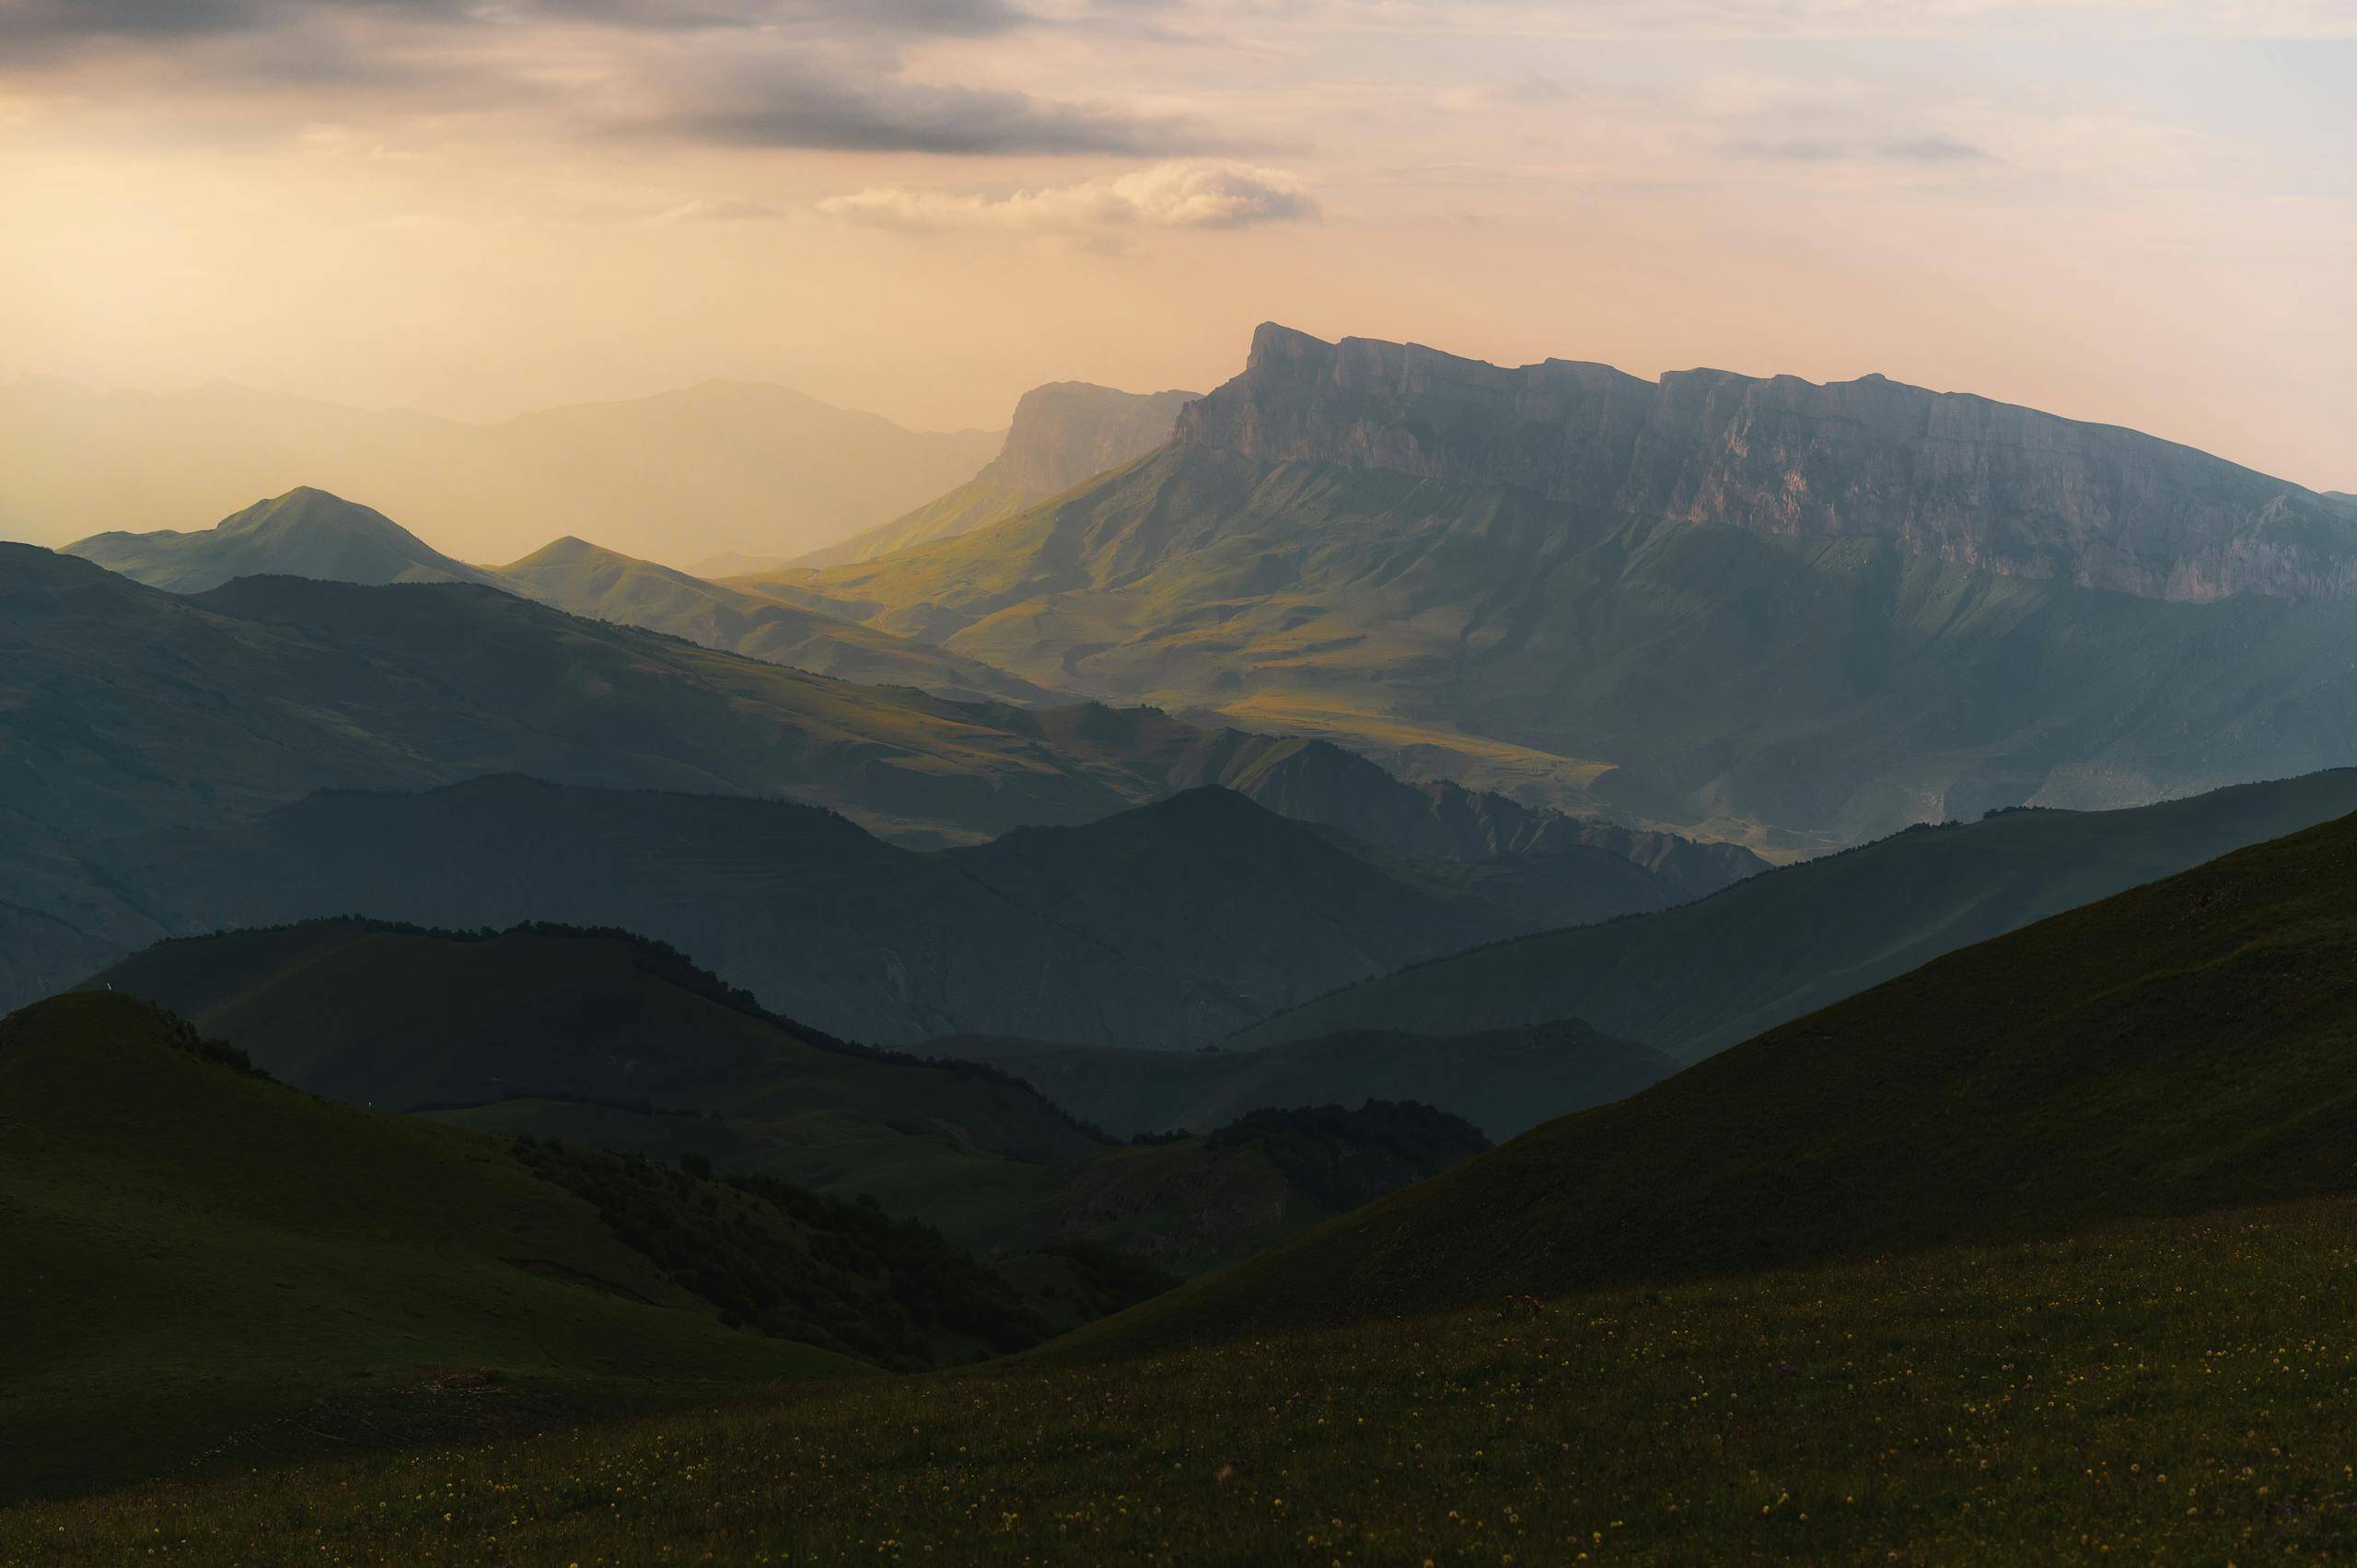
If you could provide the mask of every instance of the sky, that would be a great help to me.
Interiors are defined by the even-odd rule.
[[[1829,380],[1873,372],[2147,430],[2322,489],[2357,484],[2357,0],[2105,0],[2030,6],[1976,0],[0,0],[0,381],[51,375],[98,387],[168,390],[217,379],[323,399],[480,419],[729,377],[773,381],[925,429],[1002,425],[1021,389],[1052,378],[1206,389],[1238,370],[1254,323],[1408,341],[1501,362],[1593,358],[1643,375],[1701,366]]]

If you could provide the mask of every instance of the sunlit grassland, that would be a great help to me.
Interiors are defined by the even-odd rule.
[[[819,1387],[768,1402],[452,1449],[145,1489],[0,1515],[5,1562],[641,1562],[680,1561],[1692,1562],[1761,1557],[1828,1562],[2335,1561],[2357,1552],[2357,1449],[2344,1431],[2357,1376],[2357,1204],[2321,1201],[2127,1227],[2066,1242],[1952,1251],[1664,1289],[1492,1304],[1458,1314],[1097,1363],[1043,1358],[977,1372]]]

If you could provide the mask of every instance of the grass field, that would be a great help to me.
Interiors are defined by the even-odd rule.
[[[2343,1561],[2357,1553],[2357,1480],[2344,1414],[2357,1380],[2357,1322],[2347,1303],[2357,1250],[2357,1202],[2321,1202],[2142,1224],[2069,1241],[1927,1254],[1657,1290],[1631,1289],[1098,1363],[1030,1362],[923,1377],[810,1386],[768,1400],[462,1447],[147,1488],[0,1514],[0,1562],[125,1562],[564,1564],[730,1562],[1503,1563],[1773,1560],[1873,1563]]]

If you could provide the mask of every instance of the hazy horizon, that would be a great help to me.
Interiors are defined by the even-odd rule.
[[[766,381],[923,431],[997,427],[1027,387],[1068,378],[1133,389],[1213,386],[1236,371],[1253,324],[1413,342],[1503,364],[1583,357],[1647,377],[1699,366],[1829,382],[1871,373],[2145,431],[2317,489],[2357,488],[2345,427],[2357,366],[2357,174],[2350,164],[2357,20],[2336,6],[1877,4],[1485,5],[946,0],[847,8],[804,0],[612,0],[595,8],[346,3],[66,6],[44,0],[0,14],[0,383],[33,374],[150,392],[224,378],[271,392],[478,421],[571,403],[633,399],[713,378]]]

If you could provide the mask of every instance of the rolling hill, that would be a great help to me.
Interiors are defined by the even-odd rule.
[[[1958,952],[1714,1056],[1627,1100],[1552,1121],[1465,1166],[1080,1335],[1072,1343],[1110,1352],[1176,1338],[1231,1335],[1622,1283],[1692,1280],[1939,1245],[2061,1237],[2119,1222],[2349,1192],[2351,1137],[2357,1134],[2357,1066],[2348,1048],[2357,1016],[2357,919],[2347,889],[2357,868],[2357,818],[2341,818]]]
[[[1853,851],[1776,870],[1682,908],[1581,930],[1550,933],[1465,953],[1336,993],[1243,1032],[1235,1043],[1247,1046],[1366,1028],[1447,1029],[1521,1027],[1570,1016],[1687,1061],[1708,1054],[1969,945],[2246,847],[2357,811],[2357,772],[2342,771],[2226,789],[2162,805],[2107,812],[2010,811],[1975,822],[1914,829]]]
[[[1171,445],[1034,509],[961,537],[778,580],[850,616],[1086,695],[1216,713],[1240,726],[1332,737],[1398,770],[1796,854],[2011,804],[2113,807],[2357,761],[2357,633],[2342,599],[2357,581],[2357,529],[2347,508],[2297,486],[2148,436],[1874,378],[1829,386],[1695,370],[1653,382],[1564,361],[1506,370],[1405,344],[1319,342],[1272,325],[1259,331],[1245,373],[1182,412]]]
[[[970,480],[906,514],[800,557],[797,567],[864,562],[910,547],[963,534],[991,525],[1161,446],[1168,440],[1180,410],[1201,394],[1175,390],[1141,395],[1074,381],[1033,388],[1020,399],[1000,452]]]
[[[364,922],[332,921],[162,944],[93,978],[89,987],[155,1001],[185,1014],[297,1087],[380,1109],[414,1110],[466,1130],[712,1166],[734,1178],[778,1178],[819,1193],[877,1200],[888,1213],[935,1225],[1029,1283],[1043,1266],[1039,1249],[1088,1242],[1186,1272],[1242,1257],[1280,1237],[1469,1157],[1488,1144],[1475,1127],[1427,1107],[1388,1104],[1259,1111],[1201,1135],[1124,1148],[997,1068],[932,1061],[848,1044],[765,1011],[672,950],[619,932],[538,926],[470,936]],[[653,1178],[608,1161],[588,1185],[627,1212]],[[875,1360],[877,1351],[834,1314],[804,1318],[809,1339]],[[955,1278],[954,1259],[920,1257],[901,1271]],[[952,1349],[1015,1349],[1004,1325],[981,1347],[974,1329]],[[620,1233],[644,1238],[656,1225],[616,1221]],[[928,1349],[895,1342],[902,1359]]]
[[[1258,1109],[1376,1099],[1425,1103],[1465,1119],[1492,1139],[1510,1138],[1544,1121],[1626,1097],[1669,1074],[1675,1063],[1656,1051],[1600,1036],[1576,1020],[1448,1039],[1367,1029],[1253,1050],[1150,1050],[972,1036],[947,1037],[918,1048],[926,1056],[988,1063],[1026,1080],[1059,1105],[1119,1137],[1179,1129],[1207,1133]]]
[[[10,1373],[0,1391],[0,1495],[57,1490],[163,1470],[249,1466],[304,1452],[478,1432],[597,1410],[675,1405],[780,1377],[846,1375],[860,1364],[818,1349],[724,1330],[712,1309],[611,1234],[589,1204],[533,1176],[495,1143],[424,1121],[338,1106],[245,1074],[174,1020],[127,995],[61,997],[0,1020],[0,1234],[10,1262],[0,1290],[0,1335],[10,1347]]]
[[[793,556],[900,514],[973,477],[1001,444],[996,432],[921,433],[773,386],[722,380],[633,401],[562,406],[479,425],[400,410],[361,410],[218,383],[176,394],[100,393],[59,381],[25,381],[0,389],[0,535],[48,545],[99,529],[139,532],[212,516],[303,483],[368,497],[450,553],[507,560],[563,534],[585,534],[635,555],[680,564],[726,551]]]
[[[318,489],[301,487],[246,507],[203,532],[103,533],[64,546],[64,552],[83,557],[139,582],[177,593],[198,593],[246,575],[281,575],[376,586],[413,582],[496,583],[494,575],[440,554],[382,514]]]
[[[1043,1164],[1096,1152],[1107,1144],[1027,1087],[996,1073],[931,1064],[849,1045],[763,1011],[666,947],[621,933],[524,927],[474,938],[365,922],[329,922],[163,943],[96,976],[89,984],[155,1002],[227,1039],[295,1087],[391,1110],[525,1099],[700,1115],[726,1112],[757,1122],[799,1166],[727,1162],[830,1187],[826,1176],[890,1165],[962,1167],[1008,1159]]]

